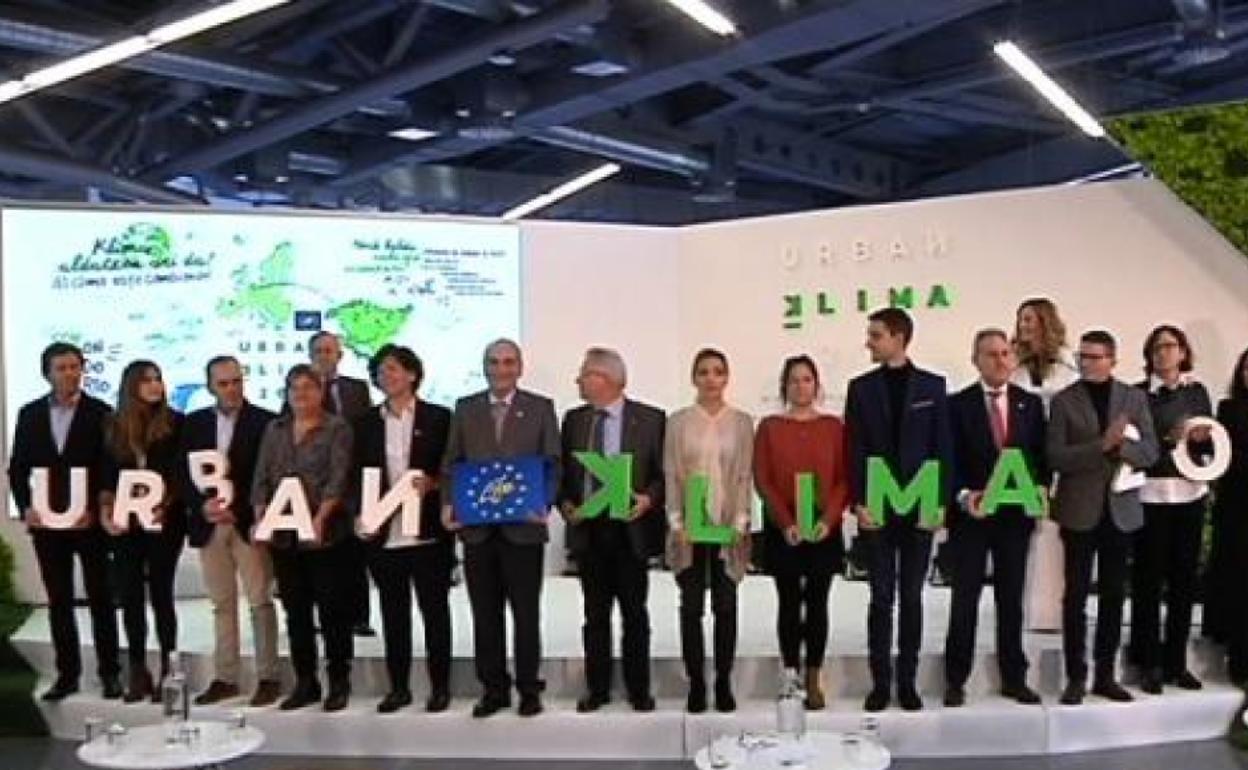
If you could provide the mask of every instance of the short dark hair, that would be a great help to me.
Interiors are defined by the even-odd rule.
[[[1146,375],[1151,376],[1154,372],[1151,353],[1159,337],[1163,334],[1169,334],[1173,336],[1185,354],[1184,360],[1180,364],[1179,368],[1181,372],[1189,372],[1193,370],[1194,360],[1194,354],[1191,348],[1187,335],[1175,325],[1163,324],[1154,328],[1145,340],[1143,347],[1144,368]]]
[[[1117,342],[1114,336],[1108,331],[1101,329],[1095,329],[1084,332],[1080,338],[1080,343],[1095,344],[1104,346],[1108,348],[1111,354],[1116,356],[1117,348]]]
[[[379,374],[382,366],[387,358],[391,358],[404,369],[416,377],[412,385],[412,393],[416,392],[423,381],[424,375],[423,363],[417,354],[409,348],[405,346],[388,343],[380,348],[369,360],[368,369],[370,381],[380,389]]]
[[[805,353],[786,358],[783,363],[779,383],[779,394],[782,402],[787,401],[787,382],[794,369],[803,365],[809,369],[817,387],[821,381],[817,365],[813,358]]]
[[[332,332],[325,330],[320,330],[315,332],[309,337],[307,345],[310,351],[321,338],[328,337],[332,337],[337,340],[338,336]]]
[[[1229,389],[1229,395],[1232,400],[1248,400],[1248,383],[1245,383],[1244,370],[1245,366],[1248,365],[1248,347],[1240,355],[1238,359],[1233,372]]]
[[[227,363],[233,363],[237,365],[241,368],[241,364],[237,358],[231,355],[225,354],[215,356],[208,360],[204,368],[205,382],[210,385],[212,380],[211,370],[217,365]]]
[[[53,358],[67,355],[74,355],[78,360],[80,365],[85,365],[85,356],[80,348],[68,342],[58,341],[48,345],[41,353],[41,372],[46,378],[50,373]]]
[[[285,378],[285,387],[288,392],[295,380],[304,378],[309,379],[315,383],[318,389],[324,389],[324,384],[321,377],[311,365],[302,363],[292,366],[288,371]]]
[[[903,336],[904,343],[908,345],[913,338],[914,324],[910,315],[900,308],[889,307],[875,311],[868,316],[868,321],[882,323],[888,330],[891,335],[895,336],[899,334]]]
[[[996,337],[1001,339],[1008,344],[1010,340],[1006,332],[999,328],[991,327],[981,329],[977,331],[974,337],[972,351],[972,360],[978,355],[980,343],[989,338]]]
[[[717,359],[724,367],[726,371],[730,368],[725,354],[718,349],[710,348],[701,348],[695,355],[691,367],[691,377],[695,375],[698,367],[704,360],[711,359]]]

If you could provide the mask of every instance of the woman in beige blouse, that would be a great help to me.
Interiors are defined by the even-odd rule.
[[[667,421],[664,455],[669,525],[668,559],[680,589],[680,622],[682,655],[689,680],[688,711],[695,714],[706,710],[705,655],[702,625],[706,592],[711,592],[714,620],[715,706],[721,713],[736,710],[731,681],[737,634],[737,585],[745,575],[749,552],[753,429],[751,416],[727,404],[723,396],[729,377],[727,358],[717,350],[703,348],[694,358],[691,377],[697,392],[696,403],[672,414]],[[710,524],[734,528],[735,540],[727,545],[692,543],[688,529],[693,512],[685,510],[685,492],[688,480],[703,475],[709,483],[706,515]]]

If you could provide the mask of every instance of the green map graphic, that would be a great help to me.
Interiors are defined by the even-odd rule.
[[[231,277],[236,293],[218,302],[217,311],[220,317],[229,319],[250,315],[267,325],[277,328],[286,328],[292,323],[297,301],[291,296],[300,293],[312,294],[323,303],[325,318],[334,320],[341,328],[344,346],[360,357],[370,357],[385,344],[394,341],[413,313],[413,306],[388,307],[365,298],[355,298],[342,302],[334,302],[319,289],[295,281],[296,251],[291,242],[282,242],[275,247],[271,254],[254,267],[247,265],[236,268]]]

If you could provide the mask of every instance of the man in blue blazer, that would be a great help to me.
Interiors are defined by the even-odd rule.
[[[985,328],[976,334],[972,358],[981,378],[949,399],[955,456],[953,480],[956,502],[947,520],[952,567],[952,600],[945,654],[946,688],[944,704],[956,708],[965,702],[964,686],[971,673],[979,603],[990,553],[992,558],[997,622],[996,638],[1002,695],[1024,704],[1040,704],[1040,697],[1025,684],[1027,663],[1022,644],[1023,596],[1028,551],[1034,521],[1020,505],[1002,505],[990,514],[985,511],[984,494],[1004,449],[1020,450],[1033,483],[1047,487],[1044,405],[1039,397],[1009,383],[1016,362],[1005,331]]]
[[[902,309],[886,308],[870,314],[866,345],[877,368],[850,381],[845,412],[850,440],[850,477],[852,498],[867,556],[871,591],[868,631],[873,688],[863,707],[869,711],[881,711],[890,703],[893,672],[891,657],[893,608],[900,593],[898,648],[896,679],[898,700],[905,710],[920,710],[923,705],[915,684],[922,627],[922,590],[930,559],[932,531],[920,522],[917,510],[904,515],[887,509],[882,525],[875,524],[866,509],[869,458],[882,458],[900,485],[909,483],[928,459],[941,462],[941,504],[948,502],[948,474],[953,462],[945,378],[915,367],[908,357],[907,348],[913,335],[913,320]]]

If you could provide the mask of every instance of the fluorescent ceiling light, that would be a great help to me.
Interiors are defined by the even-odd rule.
[[[526,202],[509,210],[502,215],[503,220],[514,220],[519,219],[557,202],[618,173],[622,168],[616,163],[608,163],[596,168]]]
[[[398,139],[415,142],[422,141],[439,135],[437,131],[429,130],[422,128],[413,126],[394,130],[389,132],[388,136]]]
[[[994,45],[994,53],[1000,58],[1076,125],[1087,135],[1096,138],[1104,137],[1106,132],[1096,119],[1086,110],[1064,89],[1053,80],[1025,53],[1013,41],[1003,41]]]
[[[714,33],[725,36],[735,34],[737,30],[735,25],[730,19],[703,0],[665,0],[671,5],[683,12]]]
[[[157,28],[147,34],[134,36],[81,53],[20,78],[0,83],[0,104],[38,90],[49,87],[142,54],[161,46],[285,3],[292,0],[235,0]]]

